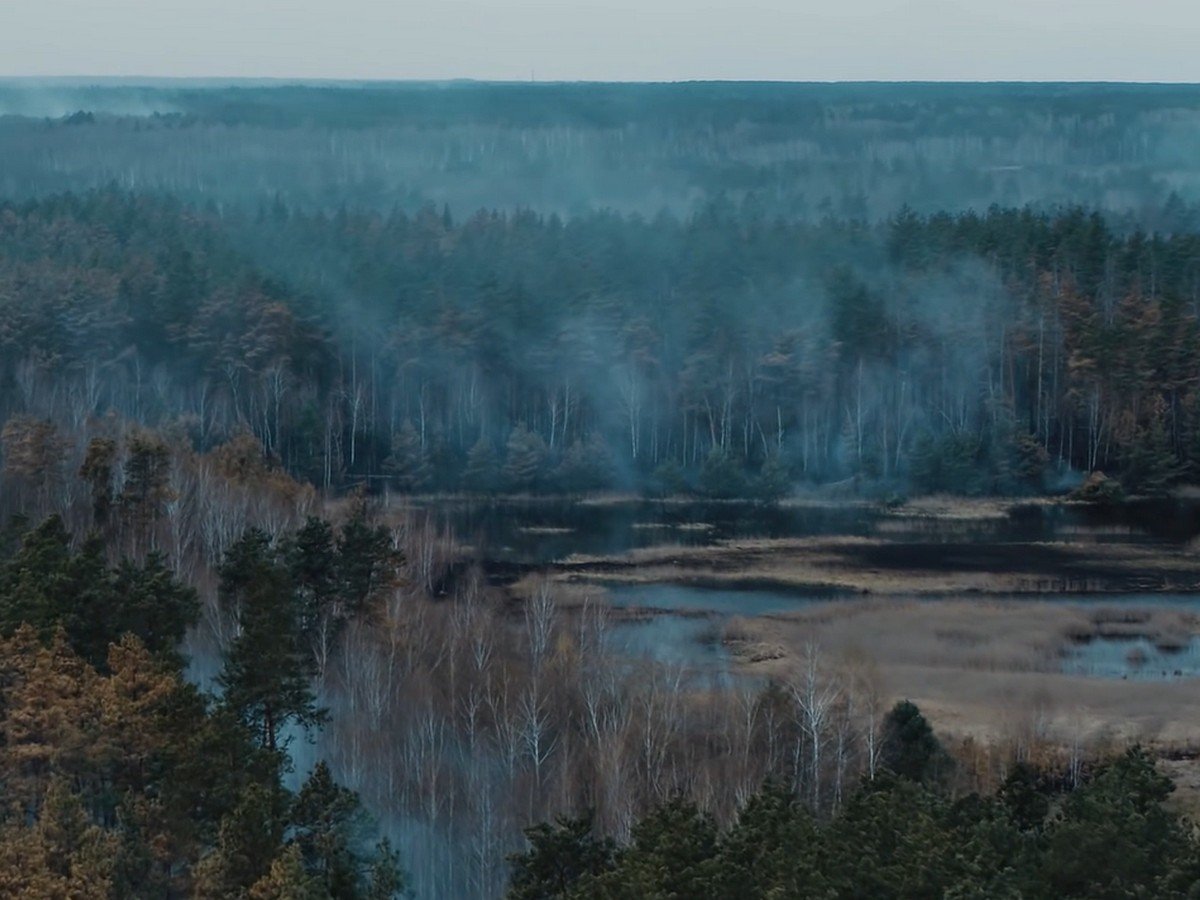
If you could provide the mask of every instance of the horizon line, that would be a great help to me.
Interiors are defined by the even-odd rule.
[[[608,86],[739,85],[820,86],[948,85],[973,86],[1029,85],[1061,86],[1200,87],[1200,81],[1096,78],[997,78],[993,79],[923,78],[912,77],[898,78],[825,79],[723,78],[633,79],[552,78],[542,79],[491,78],[467,76],[432,77],[269,76],[243,75],[112,75],[63,74],[49,75],[0,73],[0,82],[54,82],[92,85],[170,83],[214,83],[233,84],[350,86],[355,85],[447,85],[554,86],[585,85]]]

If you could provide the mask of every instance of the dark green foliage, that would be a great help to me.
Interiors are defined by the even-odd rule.
[[[293,586],[300,596],[301,628],[310,639],[314,637],[324,618],[336,614],[336,606],[341,595],[337,566],[338,558],[333,529],[329,522],[310,515],[304,525],[284,542],[283,551]]]
[[[426,488],[430,483],[433,473],[428,454],[420,435],[410,421],[406,420],[401,428],[393,437],[391,453],[384,461],[383,466],[385,471],[392,476],[398,489],[403,492],[414,493]]]
[[[1060,815],[1048,830],[1039,872],[1048,892],[1055,896],[1127,897],[1140,889],[1149,896],[1156,880],[1167,877],[1173,862],[1198,851],[1194,844],[1190,848],[1180,822],[1161,805],[1174,788],[1170,780],[1158,773],[1148,755],[1138,747],[1113,761],[1090,782],[1068,796]]]
[[[281,848],[286,822],[284,817],[286,798],[278,786],[253,783],[245,788],[232,810],[221,819],[215,847],[197,866],[196,879],[201,897],[239,896],[265,874]]]
[[[768,781],[759,792],[751,796],[739,813],[736,822],[720,839],[715,891],[718,896],[764,897],[781,890],[786,896],[815,896],[821,894],[816,849],[819,836],[816,823],[794,790],[781,781]]]
[[[612,487],[614,482],[613,462],[608,448],[601,438],[593,436],[586,441],[575,440],[567,449],[554,473],[553,480],[558,490],[570,493],[578,493],[603,490]]]
[[[1161,419],[1156,419],[1147,427],[1139,429],[1127,448],[1122,484],[1129,493],[1156,496],[1165,495],[1184,473],[1184,467],[1179,461]]]
[[[386,526],[370,524],[366,501],[360,498],[355,502],[350,516],[342,527],[338,536],[336,570],[339,590],[347,615],[353,616],[363,612],[377,592],[387,585],[400,558],[393,546],[392,535]]]
[[[178,582],[161,554],[151,552],[140,564],[124,558],[114,567],[109,567],[102,538],[91,536],[76,553],[70,550],[70,538],[58,516],[52,516],[24,535],[15,556],[0,565],[0,628],[8,635],[21,624],[30,624],[46,637],[57,627],[63,627],[75,651],[101,670],[107,665],[108,647],[126,633],[134,634],[151,652],[177,665],[180,661],[176,653],[186,631],[199,618],[199,605],[195,591]]]
[[[659,465],[652,474],[650,492],[655,495],[664,497],[680,495],[686,493],[688,489],[688,482],[680,465],[672,459]]]
[[[323,722],[324,712],[318,708],[311,684],[312,668],[311,652],[301,640],[301,611],[287,567],[278,559],[269,534],[251,528],[229,549],[220,568],[219,594],[222,607],[237,620],[239,630],[228,652],[218,682],[222,690],[222,703],[259,736],[262,747],[274,752],[279,746],[279,735],[291,722],[309,729]]]
[[[290,815],[292,840],[300,849],[306,870],[313,876],[328,895],[336,900],[351,900],[356,897],[362,875],[362,861],[356,856],[356,849],[362,842],[364,823],[361,818],[358,797],[352,792],[336,784],[326,764],[319,762],[295,798]]]
[[[400,865],[399,856],[385,837],[375,848],[374,855],[369,864],[365,889],[362,894],[363,900],[392,900],[401,896],[405,889],[406,882],[403,870]]]
[[[897,776],[917,782],[935,782],[948,774],[953,763],[934,734],[931,726],[915,705],[908,701],[900,701],[886,716],[883,722],[881,763]]]
[[[1049,793],[1041,783],[1040,773],[1027,763],[1017,762],[996,795],[998,800],[1002,803],[1017,826],[1024,830],[1029,831],[1041,828],[1045,821],[1050,808]]]
[[[545,442],[540,436],[530,431],[523,425],[519,425],[511,432],[506,445],[506,454],[502,474],[505,485],[509,490],[520,491],[535,489],[542,484],[546,476],[545,470],[547,454]]]
[[[788,467],[780,458],[778,454],[771,454],[763,463],[752,485],[753,492],[757,498],[769,502],[776,502],[786,497],[792,489],[792,479]]]
[[[171,498],[170,479],[171,456],[168,447],[156,437],[147,434],[135,436],[130,442],[124,469],[124,485],[119,500],[134,528],[144,529],[164,514],[166,502]]]
[[[917,439],[913,454],[910,474],[916,487],[927,492],[947,492],[967,494],[980,494],[986,485],[986,470],[981,464],[979,440],[973,435],[948,433],[937,437],[927,433]]]
[[[485,437],[480,437],[468,453],[462,477],[463,487],[469,491],[480,493],[492,493],[500,488],[500,473],[494,449],[490,441]]]
[[[560,817],[553,824],[541,823],[524,830],[530,848],[525,852],[511,857],[512,871],[507,897],[511,900],[536,900],[566,896],[579,881],[589,881],[613,868],[615,845],[611,840],[595,834],[591,813],[575,818]]]
[[[747,482],[745,474],[738,464],[730,455],[719,449],[714,449],[706,459],[699,475],[698,487],[703,494],[712,498],[721,499],[744,497],[747,491]]]
[[[5,773],[0,838],[11,841],[27,826],[52,839],[49,877],[65,878],[80,866],[96,866],[91,887],[115,897],[155,900],[161,897],[312,897],[392,899],[405,883],[396,855],[385,842],[368,855],[370,824],[362,814],[357,796],[336,784],[326,765],[320,763],[295,797],[283,786],[282,775],[292,766],[279,733],[291,724],[312,728],[323,720],[309,686],[310,656],[302,641],[303,612],[343,604],[331,528],[313,518],[277,552],[268,535],[252,529],[231,547],[221,568],[220,601],[241,628],[224,661],[218,701],[182,680],[181,639],[199,611],[195,593],[178,582],[158,553],[109,566],[100,537],[92,536],[75,552],[59,518],[53,517],[27,532],[0,565],[0,629],[4,634],[4,678],[0,680],[0,730],[17,740],[0,742],[0,767]],[[378,545],[378,531],[368,528],[349,543],[366,549]],[[22,731],[41,719],[56,722],[49,730]],[[22,861],[35,871],[40,858],[22,852]],[[47,759],[57,780],[47,788]],[[37,757],[30,763],[28,749],[37,745]]]
[[[533,850],[517,859],[510,897],[692,898],[708,900],[808,897],[863,898],[965,897],[1052,900],[1060,898],[1191,897],[1200,886],[1197,837],[1162,804],[1172,788],[1144,752],[1135,749],[1113,760],[1089,782],[1065,796],[1054,792],[1044,774],[1019,766],[995,798],[968,795],[953,801],[943,791],[887,771],[865,784],[828,820],[816,821],[788,786],[771,781],[747,801],[733,824],[722,834],[691,805],[675,800],[651,811],[635,825],[629,845],[605,850],[593,865],[555,866],[557,860],[574,860],[596,841],[587,822],[529,829]]]
[[[860,360],[890,352],[889,339],[894,330],[887,317],[881,300],[846,266],[838,266],[830,276],[827,290],[830,307],[830,320],[833,337],[842,347],[844,357],[857,365]]]
[[[597,896],[619,898],[663,898],[715,896],[718,872],[717,849],[717,829],[712,817],[687,800],[676,798],[654,809],[633,827],[630,844],[618,851],[616,867],[584,883],[584,894],[593,891]]]
[[[113,490],[114,467],[117,448],[115,441],[105,438],[94,438],[89,442],[79,475],[89,485],[92,498],[93,524],[98,528],[102,528],[108,524],[110,512],[114,501]]]

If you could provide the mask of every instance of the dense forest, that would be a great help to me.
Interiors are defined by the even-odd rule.
[[[618,843],[597,833],[589,816],[562,819],[527,830],[530,850],[514,857],[511,900],[576,897],[621,898],[710,897],[936,897],[959,896],[1032,898],[1151,896],[1163,898],[1190,896],[1196,882],[1197,848],[1188,825],[1163,807],[1173,788],[1139,748],[1106,764],[1077,789],[1067,791],[1053,774],[1018,764],[993,796],[973,794],[951,799],[938,786],[933,756],[940,749],[919,712],[909,704],[900,704],[889,714],[888,725],[896,732],[888,754],[901,775],[890,769],[865,782],[839,813],[828,820],[814,817],[801,797],[784,783],[770,782],[746,800],[733,823],[724,829],[695,804],[677,797],[655,808],[633,826],[627,842]]]
[[[1156,492],[1195,476],[1200,459],[1199,341],[1200,235],[1189,226],[1195,211],[1175,201],[1171,231],[1148,233],[1078,208],[1041,214],[1027,209],[921,216],[905,208],[879,224],[829,219],[814,224],[766,216],[752,206],[714,203],[685,218],[596,213],[567,220],[530,213],[479,212],[457,222],[448,211],[308,214],[275,203],[252,215],[203,213],[171,201],[109,191],[7,204],[0,211],[0,370],[9,474],[48,479],[81,452],[87,424],[110,413],[182,434],[201,451],[248,429],[290,473],[325,489],[363,482],[400,491],[582,491],[612,489],[778,497],[797,485],[853,480],[865,489],[1019,494],[1068,484],[1101,469],[1135,492]],[[51,427],[40,444],[28,433]]]
[[[1196,896],[1200,848],[1151,752],[1073,734],[1051,738],[1032,707],[988,737],[941,734],[860,655],[833,656],[810,644],[784,676],[757,679],[630,655],[618,637],[640,613],[620,617],[599,588],[496,562],[437,513],[457,497],[501,507],[503,496],[620,494],[744,501],[753,510],[800,494],[901,504],[907,494],[1163,496],[1200,479],[1200,95],[1195,87],[1087,85],[688,85],[84,83],[4,80],[0,95],[0,894],[41,898],[731,897]]]

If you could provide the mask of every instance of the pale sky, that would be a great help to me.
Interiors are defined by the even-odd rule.
[[[632,80],[749,79],[781,80],[1021,80],[1200,81],[1200,0],[749,0],[341,0],[0,0],[0,76],[187,76],[373,79]]]

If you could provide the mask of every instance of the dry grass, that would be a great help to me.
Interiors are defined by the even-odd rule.
[[[1014,505],[1020,505],[1010,498],[971,498],[949,495],[929,495],[912,499],[901,505],[887,509],[887,514],[897,517],[934,518],[940,520],[973,521],[1006,519]],[[1030,501],[1043,505],[1053,505],[1048,497],[1045,503],[1040,500]]]
[[[912,699],[948,734],[992,741],[1035,726],[1052,738],[1066,740],[1076,734],[1093,743],[1101,734],[1118,741],[1138,740],[1161,747],[1200,746],[1200,694],[1194,682],[1144,682],[1065,675],[1059,671],[1060,654],[1081,636],[1097,635],[1112,619],[1087,608],[1033,601],[896,601],[855,600],[831,602],[783,616],[733,620],[726,636],[743,672],[762,677],[786,677],[795,669],[809,644],[815,643],[829,660],[870,658],[878,668],[881,682],[894,699]],[[1150,608],[1136,624],[1137,632],[1153,639],[1192,633],[1197,624],[1194,615],[1174,609]]]

